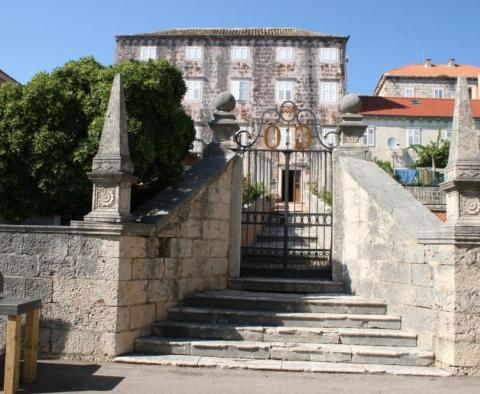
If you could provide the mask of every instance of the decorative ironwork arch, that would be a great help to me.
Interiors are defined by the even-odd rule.
[[[285,101],[277,108],[268,109],[263,112],[259,122],[254,123],[253,130],[242,130],[237,133],[235,139],[244,157],[244,184],[242,210],[242,274],[290,276],[317,276],[328,279],[331,273],[332,227],[332,151],[338,145],[337,131],[331,131],[323,135],[314,110],[299,108],[293,101]]]
[[[271,108],[264,111],[259,122],[254,123],[254,131],[244,130],[239,131],[235,136],[235,140],[238,146],[241,150],[245,150],[254,146],[259,139],[267,137],[264,135],[272,128],[286,127],[287,133],[287,139],[292,129],[295,134],[299,128],[308,128],[310,131],[311,144],[303,149],[308,149],[314,141],[318,141],[323,149],[331,151],[338,146],[338,129],[329,132],[324,135],[320,133],[321,127],[318,123],[316,114],[312,109],[300,108],[292,101],[285,101],[277,108]],[[286,149],[294,149],[295,147],[290,140],[286,140]],[[276,149],[278,145],[270,149]]]

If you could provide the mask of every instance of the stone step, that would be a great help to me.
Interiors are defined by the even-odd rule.
[[[273,371],[294,372],[360,374],[385,374],[407,376],[422,376],[443,377],[450,376],[449,373],[440,369],[431,367],[406,366],[390,365],[362,364],[322,362],[289,361],[273,360],[243,359],[238,358],[234,359],[215,357],[204,357],[185,355],[162,355],[140,354],[131,354],[114,358],[114,362],[163,366],[188,367],[211,367],[231,369],[239,369]]]
[[[206,323],[277,326],[302,327],[353,328],[369,328],[392,329],[396,330],[401,328],[401,319],[395,316],[364,314],[339,314],[317,313],[304,313],[300,312],[294,313],[263,311],[257,311],[226,309],[205,308],[195,307],[175,307],[170,309],[168,314],[169,320],[182,321],[188,321]]]
[[[150,336],[136,339],[135,344],[135,352],[141,353],[181,355],[189,355],[203,357],[239,358],[252,359],[269,359],[287,361],[304,361],[337,362],[359,364],[401,365],[408,366],[427,366],[432,364],[434,360],[434,353],[407,347],[370,346],[339,344],[323,344],[249,341],[194,340],[189,338],[175,338]]]
[[[344,289],[343,283],[325,280],[307,279],[301,279],[257,277],[241,277],[241,278],[229,280],[229,288],[237,290],[255,291],[274,292],[299,293],[342,293]]]
[[[323,344],[327,343],[336,344],[391,346],[413,347],[417,346],[417,336],[412,333],[398,330],[331,328],[267,326],[249,326],[171,321],[156,321],[151,328],[154,336],[172,337],[176,336],[183,337],[206,339],[235,340],[274,342],[316,343]]]
[[[379,315],[386,314],[387,308],[385,301],[377,300],[367,299],[356,296],[341,294],[312,294],[306,295],[291,293],[250,292],[227,289],[228,290],[210,291],[195,293],[184,301],[184,306],[193,306],[236,309],[246,310],[251,309],[258,311],[310,312],[323,313],[348,314],[375,314]]]

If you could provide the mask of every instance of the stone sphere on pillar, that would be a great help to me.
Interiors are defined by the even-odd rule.
[[[214,103],[216,111],[230,112],[234,109],[236,105],[236,101],[234,97],[231,93],[227,92],[223,92],[219,94],[218,94],[216,98],[215,99],[215,103]]]
[[[355,94],[346,94],[340,101],[338,107],[340,112],[343,113],[349,113],[356,114],[360,112],[362,107],[362,105],[361,100],[359,96]]]

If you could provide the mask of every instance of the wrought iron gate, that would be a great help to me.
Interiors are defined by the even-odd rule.
[[[242,200],[242,258],[241,271],[242,275],[331,278],[332,222],[332,150],[336,142],[335,131],[324,135],[318,132],[316,117],[313,111],[306,109],[298,109],[294,102],[286,101],[278,108],[265,111],[255,131],[240,131],[236,138],[244,157],[244,171]]]

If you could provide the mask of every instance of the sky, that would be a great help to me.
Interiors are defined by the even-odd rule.
[[[455,58],[458,63],[480,65],[480,0],[275,0],[168,0],[0,0],[0,69],[24,84],[37,72],[50,70],[70,60],[91,55],[106,66],[114,61],[115,35],[151,32],[178,27],[296,27],[312,31],[332,33],[350,36],[347,48],[348,63],[347,74],[348,92],[371,95],[380,75],[387,70],[411,63],[421,63],[424,57],[430,57],[433,63],[446,63],[449,58]]]

